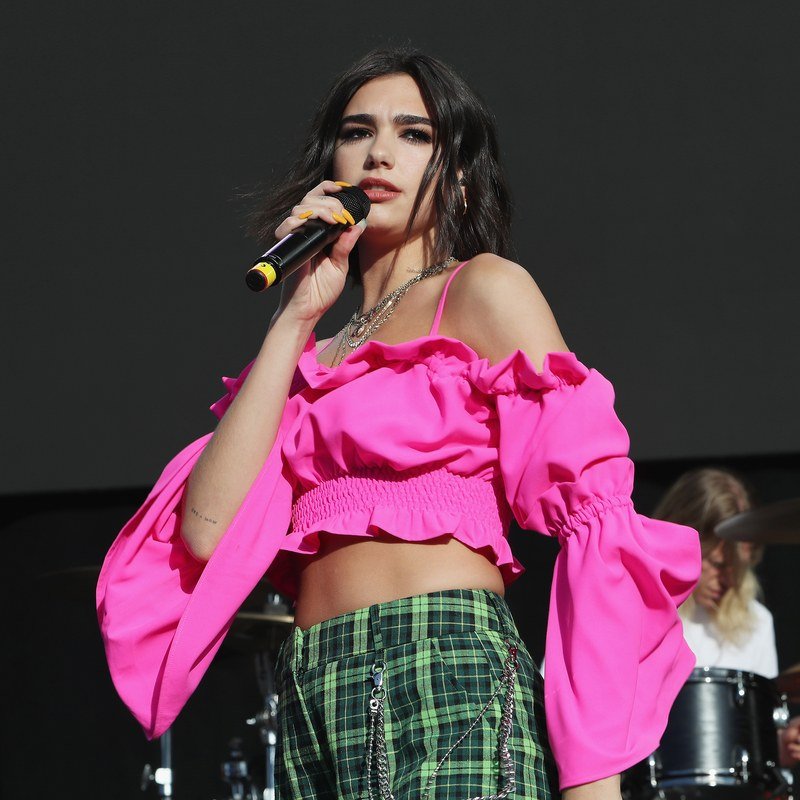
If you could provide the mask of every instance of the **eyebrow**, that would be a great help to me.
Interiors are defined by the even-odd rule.
[[[410,114],[399,114],[394,116],[393,120],[395,124],[400,125],[423,124],[433,127],[429,118]],[[349,123],[357,123],[375,125],[375,117],[370,114],[363,113],[359,114],[350,115],[341,119],[340,126]]]

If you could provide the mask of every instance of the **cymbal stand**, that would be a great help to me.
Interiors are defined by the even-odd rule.
[[[222,779],[231,786],[229,800],[258,800],[259,792],[250,774],[247,761],[242,750],[242,741],[239,737],[229,741],[229,760],[222,764]]]
[[[275,690],[274,672],[269,653],[263,652],[256,655],[256,670],[258,682],[264,701],[264,708],[246,721],[249,726],[258,726],[262,743],[265,747],[265,787],[263,791],[263,800],[275,800],[275,783],[274,778],[278,725],[277,716],[278,696]]]
[[[172,742],[172,734],[171,729],[167,729],[159,739],[161,759],[161,766],[154,770],[150,764],[145,764],[142,774],[140,787],[142,791],[146,791],[152,782],[158,786],[159,797],[173,798]]]

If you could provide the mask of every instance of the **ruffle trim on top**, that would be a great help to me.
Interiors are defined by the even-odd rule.
[[[538,370],[524,351],[518,349],[493,365],[461,340],[436,334],[422,337],[395,344],[389,344],[376,340],[370,340],[347,356],[341,363],[334,367],[320,364],[317,359],[315,335],[312,331],[297,366],[310,387],[321,390],[334,389],[380,367],[400,367],[425,363],[433,373],[465,378],[484,394],[509,394],[525,389],[536,391],[552,390],[562,386],[582,383],[590,371],[570,352],[548,353],[545,357],[542,370]]]
[[[384,532],[406,541],[426,541],[445,536],[452,536],[488,558],[499,567],[506,585],[524,572],[524,567],[514,557],[505,536],[510,519],[506,504],[499,498],[494,485],[480,478],[451,473],[446,468],[409,470],[399,473],[389,468],[374,467],[357,469],[325,481],[301,494],[293,504],[291,529],[282,542],[281,550],[309,556],[320,549],[320,533],[369,538]]]
[[[541,371],[537,370],[527,354],[519,348],[492,366],[485,357],[468,365],[466,375],[476,388],[485,394],[491,395],[519,393],[526,390],[541,392],[557,389],[566,385],[577,385],[583,382],[589,374],[589,369],[582,364],[572,352],[556,352],[546,354]]]

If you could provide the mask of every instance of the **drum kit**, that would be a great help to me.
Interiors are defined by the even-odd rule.
[[[230,738],[227,758],[221,762],[220,777],[229,787],[227,800],[275,800],[274,772],[278,732],[278,696],[275,683],[274,660],[283,641],[290,632],[293,622],[286,599],[272,589],[266,581],[261,581],[234,619],[223,646],[226,652],[250,655],[254,658],[256,677],[263,704],[257,712],[244,720],[245,724],[257,730],[263,750],[262,765],[256,767],[255,760],[248,757],[240,737]],[[161,737],[161,766],[155,769],[147,763],[142,774],[141,788],[144,792],[152,784],[156,785],[160,797],[172,797],[171,729]],[[252,606],[256,597],[260,602],[260,610],[244,610]]]
[[[751,672],[713,667],[695,668],[676,698],[658,750],[623,774],[622,791],[626,800],[750,800],[754,798],[792,798],[792,775],[780,767],[778,753],[778,731],[790,721],[789,703],[800,703],[800,663],[771,680]],[[282,642],[290,633],[293,622],[286,599],[262,580],[236,616],[222,648],[254,657],[257,683],[263,700],[262,708],[242,722],[258,731],[263,754],[258,765],[246,756],[241,737],[230,739],[229,752],[220,765],[220,778],[229,786],[227,800],[275,800],[274,774],[278,727],[274,659]],[[800,544],[800,499],[773,504],[729,518],[714,530],[721,538],[758,544]],[[168,730],[160,739],[160,766],[145,765],[140,781],[143,792],[155,787],[160,797],[173,798],[172,731]],[[98,567],[85,567],[49,574],[68,579],[71,585],[97,581]]]
[[[268,581],[262,579],[245,601],[235,617],[223,644],[220,655],[253,657],[256,681],[263,703],[256,713],[242,720],[243,729],[250,728],[257,730],[261,750],[255,758],[241,737],[229,739],[228,752],[220,763],[219,777],[227,786],[227,796],[217,800],[273,800],[275,796],[274,772],[278,730],[277,710],[278,696],[275,683],[274,662],[281,644],[290,633],[294,618],[289,612],[289,600],[275,591]],[[141,774],[140,787],[143,792],[156,792],[162,798],[174,798],[173,731],[170,727],[159,739],[159,764],[145,764]],[[66,593],[82,603],[90,596],[98,580],[100,568],[96,566],[82,566],[40,574],[62,598]]]
[[[788,725],[790,717],[789,703],[800,703],[800,663],[781,673],[775,680],[747,671],[709,667],[695,668],[672,706],[667,726],[658,749],[646,759],[627,771],[623,777],[623,795],[629,800],[693,800],[701,798],[716,800],[750,800],[754,798],[793,798],[792,773],[780,767],[778,738],[780,730]],[[729,518],[714,528],[716,535],[723,539],[760,545],[779,544],[800,544],[800,498],[772,504]]]

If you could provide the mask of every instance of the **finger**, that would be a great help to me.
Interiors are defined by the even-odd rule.
[[[281,239],[298,228],[304,225],[308,219],[313,219],[314,217],[313,212],[307,216],[302,218],[295,216],[287,217],[275,231],[275,235],[276,239]]]
[[[306,196],[303,202],[293,207],[287,220],[292,220],[291,224],[283,228],[283,224],[279,230],[283,236],[295,229],[308,219],[317,217],[332,225],[336,224],[354,226],[356,221],[350,212],[335,197],[324,195],[310,195]],[[343,187],[334,183],[334,187],[338,190]]]
[[[292,218],[306,218],[310,216],[309,212],[314,212],[316,207],[312,204],[301,202],[291,208],[287,216],[287,219]]]
[[[304,201],[313,198],[323,198],[333,196],[342,190],[344,186],[343,182],[335,182],[331,180],[325,180],[310,190],[304,198]]]
[[[367,220],[362,220],[357,224],[346,229],[333,244],[330,254],[331,260],[338,265],[346,265],[350,253],[361,235],[367,226]]]
[[[353,186],[353,184],[346,181],[338,180],[334,181],[330,180],[324,180],[319,186],[319,188],[323,188],[324,191],[341,191],[342,188],[348,188]]]
[[[330,225],[343,224],[347,224],[346,218],[341,214],[336,206],[327,206],[320,204],[316,204],[313,206],[306,204],[301,204],[293,208],[291,213],[287,220],[298,220],[301,224],[310,219],[318,218]]]
[[[355,221],[350,214],[344,207],[340,201],[332,196],[307,196],[303,202],[293,207],[290,212],[291,216],[297,216],[310,210],[314,211],[316,215],[324,219],[329,222],[334,221],[340,224],[355,224]]]
[[[323,181],[315,188],[320,189],[324,192],[329,192],[338,193],[345,186],[351,186],[345,182],[338,182],[327,179]]]

